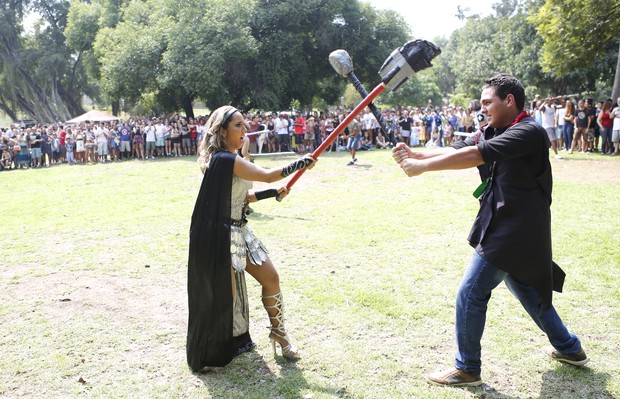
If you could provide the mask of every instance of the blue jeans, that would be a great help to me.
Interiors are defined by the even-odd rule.
[[[565,123],[562,128],[562,134],[564,138],[564,145],[567,150],[570,150],[572,145],[573,138],[574,132],[574,124]]]
[[[546,333],[551,344],[560,352],[564,354],[573,354],[581,350],[581,344],[577,336],[570,333],[564,325],[553,307],[541,313],[540,298],[538,294],[532,287],[519,282],[503,271],[493,266],[478,254],[474,252],[459,289],[456,304],[456,329],[457,351],[455,358],[455,367],[473,374],[480,374],[481,366],[481,339],[485,325],[487,306],[492,290],[503,281],[541,330]]]
[[[612,145],[611,141],[612,137],[612,127],[608,127],[601,129],[601,151],[602,153],[611,152],[612,150]]]
[[[358,150],[360,146],[360,137],[358,136],[354,136],[356,137],[349,137],[347,142],[346,149],[349,150],[353,149]]]

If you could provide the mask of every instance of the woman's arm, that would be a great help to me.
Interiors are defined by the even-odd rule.
[[[276,189],[269,189],[257,191],[253,190],[249,191],[246,197],[246,202],[256,202],[264,199],[280,197],[280,200],[287,196],[289,192],[285,185]]]
[[[289,164],[289,165],[267,169],[256,165],[238,156],[235,159],[233,171],[234,175],[246,180],[270,183],[278,181],[288,176],[298,170],[305,169],[305,168],[310,169],[315,165],[316,161],[308,155],[307,155]]]

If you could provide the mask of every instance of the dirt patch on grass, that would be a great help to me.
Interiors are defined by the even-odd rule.
[[[555,180],[560,180],[579,183],[606,184],[616,184],[620,185],[620,156],[613,159],[595,159],[603,156],[596,154],[592,154],[590,158],[585,158],[573,159],[566,155],[564,159],[556,160],[552,160],[552,167]]]
[[[12,297],[28,303],[39,304],[39,310],[52,320],[63,321],[83,318],[89,315],[106,313],[120,319],[147,318],[147,320],[163,327],[185,328],[186,316],[184,291],[173,284],[156,286],[147,279],[107,276],[95,276],[88,272],[58,272],[43,276],[25,276],[13,286]]]

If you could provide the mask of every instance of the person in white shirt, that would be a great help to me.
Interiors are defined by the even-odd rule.
[[[617,105],[610,114],[610,118],[613,118],[612,137],[612,142],[614,146],[614,151],[612,155],[616,156],[620,154],[619,152],[620,142],[620,96],[617,100]]]
[[[284,152],[288,151],[289,147],[289,133],[288,128],[289,124],[288,122],[287,115],[282,113],[274,120],[274,128],[277,134],[279,147],[279,152]]]
[[[164,157],[165,137],[164,139],[165,127],[160,119],[158,120],[155,126],[156,149],[158,157]]]
[[[146,137],[146,145],[145,154],[146,158],[154,159],[154,153],[156,145],[156,130],[151,121],[150,120],[144,130]]]
[[[373,114],[372,114],[368,108],[366,108],[364,114],[362,118],[362,123],[364,131],[364,135],[370,140],[373,141],[373,133],[374,123],[376,119]]]
[[[97,146],[98,156],[100,162],[106,162],[108,153],[108,134],[109,132],[107,128],[99,126],[99,124],[96,124],[93,129],[95,140]]]
[[[563,136],[564,125],[565,121],[566,107],[566,99],[562,97],[556,97],[560,101],[560,105],[556,107],[555,120],[556,132],[556,136],[558,139],[558,148],[564,150],[568,150],[568,147]]]
[[[546,97],[545,101],[539,108],[541,115],[542,122],[542,126],[546,131],[548,136],[551,143],[551,146],[555,154],[555,159],[561,159],[562,157],[558,153],[557,147],[556,126],[555,107],[552,102],[554,98],[550,97]]]

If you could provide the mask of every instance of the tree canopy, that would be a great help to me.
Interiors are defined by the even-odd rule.
[[[530,19],[535,25],[544,42],[542,49],[541,65],[544,71],[556,77],[571,75],[573,71],[583,69],[583,65],[590,65],[598,60],[605,59],[608,54],[615,53],[616,67],[613,94],[614,98],[620,97],[620,61],[618,57],[618,48],[620,40],[620,3],[600,0],[546,0],[544,4]]]
[[[468,18],[465,26],[453,33],[444,51],[441,62],[455,79],[455,92],[462,93],[475,98],[479,93],[479,88],[483,79],[501,71],[517,76],[525,84],[527,95],[532,96],[536,93],[552,95],[575,94],[596,91],[597,85],[610,88],[614,73],[613,50],[601,50],[599,55],[580,62],[569,67],[552,67],[544,63],[544,50],[549,44],[548,39],[541,33],[536,22],[550,0],[544,4],[540,1],[523,1],[505,0],[495,5],[496,14],[482,18],[475,16]],[[572,47],[573,52],[580,52],[580,46]],[[617,60],[617,50],[615,56]]]
[[[99,26],[94,37],[78,34],[94,21],[101,2],[76,3],[76,12],[69,15],[67,38],[79,37],[67,42],[77,51],[89,51],[84,45],[90,43],[99,66],[100,86],[109,98],[138,102],[146,94],[154,94],[163,111],[172,111],[180,108],[191,115],[193,101],[201,99],[210,109],[231,102],[244,109],[285,109],[294,99],[307,108],[318,96],[329,102],[338,98],[344,84],[338,80],[328,63],[328,54],[338,47],[347,47],[352,54],[359,55],[361,70],[377,69],[392,49],[404,43],[408,36],[407,26],[401,17],[378,11],[366,4],[347,0],[299,0],[295,1],[273,0],[240,0],[233,2],[221,0],[192,0],[185,2],[166,0],[144,0],[121,4],[118,23],[114,26]]]

